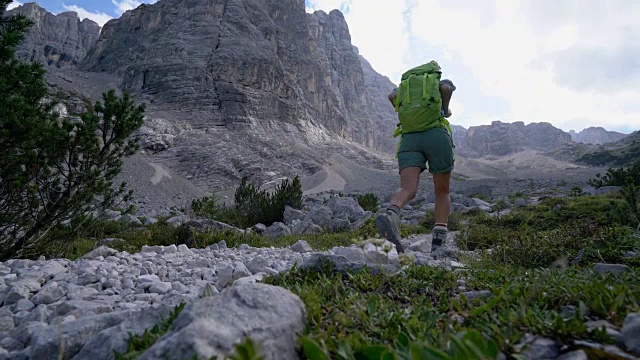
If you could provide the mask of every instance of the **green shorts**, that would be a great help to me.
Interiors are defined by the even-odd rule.
[[[428,163],[429,172],[433,174],[447,173],[452,171],[454,167],[454,162],[453,143],[448,131],[443,128],[435,128],[422,132],[403,134],[398,154],[398,158],[399,170],[410,167],[420,167],[423,171],[427,168],[426,163]]]

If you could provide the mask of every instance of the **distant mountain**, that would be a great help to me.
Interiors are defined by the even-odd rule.
[[[590,144],[603,144],[618,141],[629,135],[618,132],[613,131],[609,131],[601,127],[588,127],[577,133],[572,129],[569,133],[571,137],[574,142]]]
[[[597,166],[601,165],[622,166],[628,166],[640,161],[640,131],[636,131],[620,140],[615,142],[597,146],[595,149],[589,149],[579,156],[576,160],[576,162],[584,164]]]
[[[527,150],[537,150],[546,152],[563,146],[572,142],[570,135],[548,123],[531,123],[527,125],[522,122],[504,123],[500,121],[495,121],[490,125],[473,126],[468,129],[458,126],[452,126],[454,141],[457,152],[464,156],[471,157],[478,157],[490,155],[501,156]]]
[[[76,12],[65,12],[55,15],[49,12],[35,3],[27,3],[5,13],[8,16],[20,13],[34,21],[34,25],[29,30],[20,46],[17,50],[17,54],[20,59],[28,61],[35,61],[55,67],[74,66],[83,60],[90,48],[94,45],[100,34],[100,26],[94,21],[87,19],[81,21]]]
[[[285,176],[313,174],[326,165],[331,155],[336,153],[367,166],[385,169],[393,164],[392,157],[397,147],[393,136],[397,118],[386,96],[395,86],[388,78],[377,73],[352,44],[348,26],[341,11],[306,13],[304,0],[231,0],[214,2],[207,0],[163,0],[151,5],[144,4],[106,23],[102,29],[93,22],[80,20],[75,12],[53,15],[34,3],[25,4],[12,11],[26,14],[35,23],[19,48],[20,57],[27,60],[37,60],[48,66],[47,78],[56,85],[53,89],[83,96],[114,82],[120,91],[127,90],[138,101],[147,103],[146,119],[143,128],[143,147],[152,159],[206,190],[221,190],[236,185],[244,175],[258,184]]]

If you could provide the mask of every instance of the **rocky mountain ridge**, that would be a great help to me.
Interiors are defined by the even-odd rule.
[[[70,62],[62,79],[56,85],[67,92],[84,94],[98,73],[147,104],[147,120],[142,132],[143,141],[151,160],[190,180],[202,189],[219,190],[236,185],[244,175],[259,183],[294,174],[309,175],[321,170],[332,153],[339,153],[361,164],[387,170],[394,164],[389,155],[395,148],[395,140],[390,136],[395,126],[395,115],[392,108],[381,106],[394,83],[374,71],[351,43],[346,21],[340,11],[306,13],[303,0],[257,2],[248,0],[210,1],[190,1],[164,0],[152,5],[143,5],[106,24],[98,40],[74,70]],[[40,43],[26,40],[21,49],[27,51],[40,51]],[[48,77],[53,78],[59,75],[55,66],[50,66]],[[37,4],[28,4],[13,11],[23,11],[25,7],[41,9]]]
[[[74,66],[83,60],[89,50],[94,44],[100,34],[100,26],[95,22],[89,19],[80,20],[76,12],[65,12],[55,15],[47,11],[36,3],[27,3],[7,12],[8,16],[19,13],[25,15],[33,21],[33,25],[29,30],[17,52],[19,58],[26,61],[37,61],[47,65],[57,67]]]
[[[603,144],[618,141],[630,135],[614,131],[609,131],[601,127],[590,127],[584,129],[579,132],[573,130],[569,131],[569,135],[570,134],[573,141],[578,143],[597,144]]]
[[[549,154],[555,158],[591,166],[630,166],[640,161],[640,131],[637,131],[617,141],[596,145],[592,144],[572,143],[558,149]]]
[[[556,149],[572,142],[570,135],[548,123],[531,123],[526,125],[521,121],[510,123],[504,123],[500,121],[493,121],[491,125],[474,126],[467,129],[460,126],[452,127],[457,152],[469,157],[496,156],[502,156],[530,149],[546,152]]]
[[[20,54],[38,54],[33,59],[47,64],[47,78],[53,90],[62,94],[71,114],[79,112],[86,100],[98,100],[102,92],[114,87],[131,92],[137,100],[147,103],[147,118],[140,132],[144,154],[126,162],[122,177],[144,198],[175,198],[175,207],[204,192],[232,189],[244,175],[257,184],[272,183],[284,177],[297,174],[303,177],[318,174],[332,166],[331,158],[337,154],[359,165],[396,174],[395,152],[397,139],[391,137],[398,119],[386,97],[394,85],[388,78],[377,73],[351,42],[347,23],[340,11],[306,13],[303,0],[274,1],[232,0],[162,0],[152,5],[142,5],[107,23],[102,30],[90,20],[81,21],[75,13],[50,14],[33,2],[11,11],[26,13],[36,23],[20,48]],[[501,156],[533,149],[545,153],[571,143],[571,136],[547,123],[525,124],[520,122],[510,124],[498,122],[468,129],[453,125],[457,154],[470,159]],[[486,168],[486,163],[468,164],[473,168]],[[152,193],[167,190],[171,193],[158,197]],[[61,56],[51,58],[47,46]],[[140,173],[151,174],[139,180]]]

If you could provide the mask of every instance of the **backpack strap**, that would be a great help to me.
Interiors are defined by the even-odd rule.
[[[398,123],[395,131],[393,137],[396,138],[402,135],[402,128],[400,123]],[[402,140],[402,137],[399,138],[396,151],[396,157],[397,159],[398,155]]]
[[[407,79],[405,84],[406,92],[406,104],[410,104],[411,102],[411,98],[409,89],[410,83],[410,79],[416,75],[411,74]]]
[[[454,145],[452,130],[450,124],[450,123],[447,119],[442,116],[440,118],[440,123],[442,127],[444,127],[448,131],[452,141],[452,147],[455,148],[455,143]]]
[[[425,73],[423,76],[423,100],[427,100],[428,98],[427,83],[428,77],[428,73]]]

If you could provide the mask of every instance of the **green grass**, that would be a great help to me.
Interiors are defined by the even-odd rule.
[[[400,352],[398,339],[406,335],[409,339],[445,350],[454,335],[475,329],[493,339],[501,350],[507,354],[517,353],[515,346],[526,332],[547,336],[567,342],[571,339],[592,339],[598,341],[612,341],[599,332],[588,333],[584,323],[586,315],[607,320],[620,327],[626,313],[639,310],[640,288],[632,284],[639,284],[640,278],[637,272],[614,276],[602,276],[593,272],[575,269],[563,270],[546,270],[540,269],[524,272],[514,267],[489,267],[484,263],[475,263],[470,270],[454,272],[422,266],[412,266],[395,276],[373,275],[366,271],[346,274],[333,272],[327,267],[321,271],[309,270],[298,270],[266,280],[271,284],[284,287],[300,296],[306,305],[308,322],[305,339],[319,345],[330,359],[343,359],[341,349],[349,348],[355,351],[363,351],[372,346],[382,346],[393,352]],[[471,301],[456,296],[458,281],[465,277],[469,290],[490,290],[494,296],[485,302]],[[577,311],[565,319],[560,315],[564,306],[573,306]],[[455,318],[464,319],[463,324],[453,320]]]
[[[102,238],[120,238],[122,242],[110,243],[108,246],[117,250],[133,253],[139,252],[142,246],[182,244],[185,240],[181,228],[174,228],[167,224],[165,219],[160,219],[158,223],[144,227],[136,227],[117,222],[105,221],[96,221],[89,229],[79,229],[76,233],[44,241],[38,246],[29,250],[25,257],[35,259],[42,255],[48,258],[65,258],[74,260],[94,249]],[[255,233],[239,234],[233,231],[221,232],[195,232],[194,237],[194,243],[189,246],[195,248],[203,248],[224,240],[228,247],[234,247],[244,244],[254,247],[285,247],[293,244],[303,238],[316,250],[327,250],[336,246],[348,246],[367,238],[379,237],[375,224],[375,219],[371,218],[360,229],[336,233],[321,233],[305,235],[289,235],[274,239],[265,237]],[[427,228],[423,223],[419,225],[401,225],[401,231],[404,236],[429,233],[431,228]]]
[[[582,266],[594,262],[626,263],[633,266],[638,260],[624,257],[626,252],[636,250],[640,247],[639,238],[620,211],[624,202],[616,196],[581,196],[569,198],[555,199],[551,198],[545,199],[538,205],[517,209],[499,218],[477,213],[469,219],[470,224],[462,230],[457,240],[461,250],[484,250],[481,255],[500,264],[519,266],[528,268],[548,266],[559,261]]]
[[[162,318],[161,322],[150,329],[145,330],[143,334],[130,334],[128,341],[126,353],[116,353],[114,355],[117,360],[126,360],[135,359],[151,346],[170,329],[172,324],[184,308],[185,304],[183,303],[173,309],[167,318]]]
[[[479,212],[456,218],[456,224],[462,230],[458,242],[462,249],[476,251],[460,258],[468,267],[454,270],[412,265],[393,275],[365,271],[335,272],[328,263],[319,269],[299,269],[264,279],[266,283],[289,289],[304,301],[307,313],[307,327],[299,342],[301,358],[312,360],[337,359],[493,359],[498,350],[512,358],[522,354],[522,347],[517,345],[527,333],[549,337],[573,351],[572,340],[580,339],[613,345],[613,340],[602,330],[588,331],[585,321],[603,319],[620,328],[628,313],[640,311],[640,260],[623,257],[627,250],[640,250],[640,237],[615,214],[620,199],[615,196],[580,197],[543,200],[539,205],[515,210],[499,219]],[[371,219],[362,229],[348,233],[304,236],[314,248],[321,249],[350,244],[352,239],[373,236],[375,228]],[[224,237],[230,247],[244,243],[254,246],[284,246],[295,242],[300,236],[270,240],[253,235],[244,237],[215,234],[199,234],[203,245]],[[601,275],[592,270],[595,262],[627,263],[631,272],[612,275]],[[246,343],[235,347],[241,358],[258,358],[252,344]],[[469,301],[461,291],[486,291],[492,293],[491,297]],[[403,227],[404,234],[430,231],[427,218],[423,224]],[[587,350],[591,359],[601,356]]]

